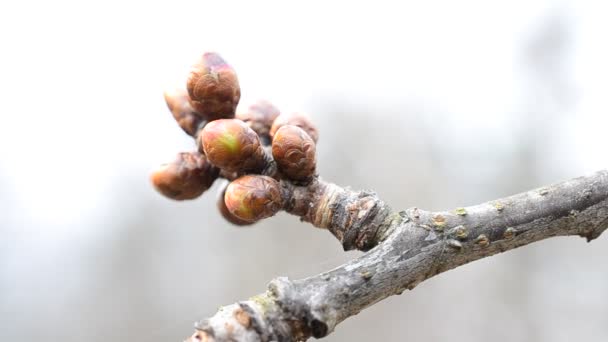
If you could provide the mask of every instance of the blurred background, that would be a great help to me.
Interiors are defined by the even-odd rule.
[[[360,254],[344,252],[331,235],[284,213],[246,229],[229,226],[215,209],[217,184],[199,200],[178,203],[160,197],[148,182],[149,170],[194,147],[173,120],[161,96],[164,89],[184,82],[186,72],[202,51],[218,51],[238,70],[245,104],[259,98],[269,99],[284,111],[307,111],[322,132],[318,147],[320,173],[324,178],[352,188],[373,189],[395,208],[446,209],[478,203],[607,168],[608,90],[608,5],[600,1],[387,1],[302,3],[250,1],[95,2],[55,0],[0,3],[0,320],[0,341],[181,341],[193,331],[192,322],[213,314],[218,307],[264,291],[268,281],[277,276],[306,277],[334,267]],[[578,238],[557,238],[470,264],[434,278],[400,296],[392,297],[345,321],[326,341],[608,341],[608,238],[602,237],[590,244]]]

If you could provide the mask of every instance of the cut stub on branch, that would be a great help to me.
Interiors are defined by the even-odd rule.
[[[194,137],[200,126],[202,126],[205,120],[203,116],[195,111],[189,103],[190,99],[188,93],[185,89],[172,89],[174,90],[165,91],[164,97],[168,107],[180,127],[189,135]]]
[[[187,200],[197,198],[204,192],[209,189],[219,174],[219,169],[211,165],[204,156],[196,152],[184,152],[178,154],[176,159],[173,162],[162,165],[151,173],[150,179],[156,190],[167,197],[176,200]]]
[[[316,150],[315,142],[304,130],[296,126],[290,125],[286,125],[278,129],[274,136],[272,144],[272,154],[280,172],[289,179],[300,182],[309,182],[315,173],[316,163],[316,158],[315,154]]]
[[[269,102],[264,100],[259,100],[249,106],[248,106],[246,110],[238,110],[236,114],[236,118],[241,120],[244,122],[257,133],[264,144],[267,145],[270,143],[270,137],[269,133],[273,123],[280,113],[279,109]]]
[[[209,123],[204,127],[198,139],[199,149],[203,151],[211,163],[220,168],[229,172],[244,172],[259,173],[265,169],[270,162],[265,152],[257,134],[243,122],[237,119],[220,119]]]
[[[313,140],[315,143],[318,141],[319,135],[318,131],[316,127],[307,115],[300,113],[291,113],[289,114],[282,114],[277,117],[274,122],[271,128],[270,133],[271,138],[274,138],[275,133],[284,125],[292,125],[297,126],[304,130]]]
[[[226,190],[224,199],[226,206],[231,213],[240,219],[249,222],[255,222],[273,216],[282,209],[283,203],[280,185],[276,180],[270,177],[257,175],[245,175],[235,180],[229,184]]]
[[[217,53],[209,52],[203,54],[201,58],[192,68],[187,83],[187,88],[190,98],[190,103],[196,112],[200,113],[205,116],[208,120],[214,120],[222,118],[234,118],[236,108],[240,98],[240,88],[237,75],[234,69]]]

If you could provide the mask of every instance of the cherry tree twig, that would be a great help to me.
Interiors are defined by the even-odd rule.
[[[335,185],[316,180],[313,185],[304,188],[282,183],[283,196],[288,199],[287,210],[318,226],[329,229],[343,244],[345,249],[356,248],[369,251],[365,254],[328,272],[300,280],[292,280],[282,277],[271,281],[266,292],[243,301],[223,307],[212,317],[196,324],[196,332],[186,341],[190,342],[211,341],[302,341],[311,337],[320,338],[330,334],[340,322],[385,298],[412,289],[421,282],[438,274],[476,260],[552,237],[578,235],[590,241],[598,237],[608,226],[608,169],[589,176],[582,177],[501,199],[474,206],[439,212],[430,212],[414,208],[395,213],[372,193],[346,190]],[[314,208],[308,203],[318,203]]]

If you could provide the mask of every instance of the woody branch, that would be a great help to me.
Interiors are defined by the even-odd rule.
[[[164,94],[168,106],[179,126],[196,141],[197,151],[180,153],[173,162],[165,164],[151,174],[151,182],[160,193],[173,200],[190,200],[199,197],[220,177],[231,182],[219,192],[218,209],[227,221],[238,226],[250,225],[283,210],[332,233],[346,250],[357,249],[370,252],[327,273],[296,281],[280,278],[271,281],[267,292],[221,309],[216,315],[199,323],[191,341],[297,341],[326,336],[342,321],[363,309],[391,295],[398,294],[437,274],[475,260],[555,236],[580,235],[590,241],[598,237],[608,226],[608,170],[591,175],[476,206],[441,212],[428,212],[414,208],[400,212],[394,211],[370,191],[354,191],[322,180],[316,172],[316,144],[320,135],[310,119],[301,114],[284,114],[265,100],[252,104],[244,110],[236,111],[241,94],[235,70],[216,53],[206,53],[192,69],[186,87]]]
[[[271,281],[267,292],[243,301],[221,308],[216,315],[197,324],[195,334],[187,341],[300,341],[313,337],[320,338],[330,334],[340,322],[384,298],[412,289],[421,282],[441,273],[473,261],[552,237],[577,235],[592,241],[608,228],[608,169],[590,176],[578,178],[498,200],[474,206],[439,212],[430,212],[413,208],[400,213],[401,219],[392,222],[385,240],[364,255],[330,271],[301,280],[278,278]]]

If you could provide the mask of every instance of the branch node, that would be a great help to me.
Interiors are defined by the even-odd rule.
[[[454,235],[454,236],[460,240],[465,240],[468,236],[469,233],[467,228],[463,225],[458,225],[450,230],[450,234]]]
[[[481,234],[475,239],[475,243],[482,247],[487,247],[490,243],[490,241],[488,237],[484,234]]]
[[[502,203],[498,201],[497,201],[493,203],[494,208],[499,212],[502,212],[503,211],[505,207],[504,207],[503,203]]]
[[[436,230],[441,231],[443,231],[446,225],[446,217],[441,214],[434,214],[432,220],[433,224]]]
[[[467,214],[467,212],[465,208],[461,207],[457,208],[453,211],[459,216],[466,216]]]
[[[516,236],[518,233],[517,229],[516,229],[512,227],[508,227],[504,232],[503,237],[506,239],[510,239]]]

